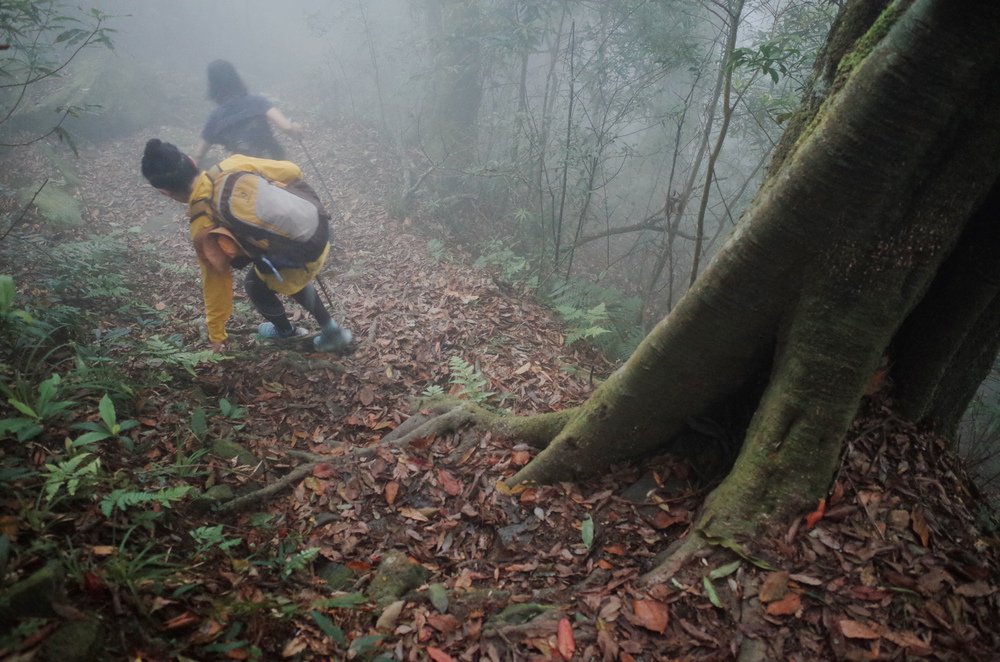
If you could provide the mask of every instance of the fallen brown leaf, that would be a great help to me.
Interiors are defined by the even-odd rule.
[[[777,571],[768,574],[762,583],[758,593],[758,598],[760,602],[766,604],[783,598],[786,594],[788,589],[789,573],[785,571]]]
[[[873,629],[863,624],[853,620],[845,619],[838,622],[841,631],[845,637],[853,639],[859,639],[872,640],[879,639],[881,635]]]
[[[435,662],[455,662],[454,658],[440,649],[434,647],[428,646],[426,650],[429,657]]]
[[[457,496],[461,494],[463,489],[461,482],[456,479],[451,473],[443,469],[438,469],[438,478],[442,487],[447,494],[451,496]]]
[[[797,614],[801,607],[801,599],[797,593],[789,592],[782,599],[769,603],[766,609],[767,614],[773,616],[784,616]]]
[[[960,585],[955,588],[955,593],[967,597],[984,597],[994,593],[996,589],[985,582],[981,580]]]
[[[384,486],[383,495],[388,505],[393,505],[398,494],[400,487],[398,481],[390,481]]]
[[[576,648],[572,627],[568,618],[563,617],[558,624],[557,639],[557,649],[563,660],[570,660],[575,652]]]
[[[358,391],[358,399],[362,405],[367,406],[371,405],[375,398],[374,389],[369,385],[365,385]]]
[[[911,514],[911,526],[914,532],[918,537],[924,547],[928,546],[930,534],[928,524],[924,515],[920,508],[914,508]]]
[[[644,600],[634,600],[632,605],[636,623],[641,626],[652,631],[660,634],[664,633],[669,621],[669,612],[666,605],[658,601],[642,599]]]

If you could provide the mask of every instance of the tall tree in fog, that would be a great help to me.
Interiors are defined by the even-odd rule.
[[[648,309],[663,312],[673,306],[675,293],[716,249],[716,239],[726,235],[772,147],[768,132],[778,133],[773,108],[795,67],[811,61],[816,48],[798,36],[770,37],[762,32],[796,14],[809,26],[828,26],[827,6],[791,12],[794,3],[753,0],[593,3],[568,3],[560,0],[484,2],[432,0],[424,4],[438,51],[430,95],[437,121],[424,123],[436,130],[422,141],[439,164],[445,152],[474,155],[476,160],[453,160],[462,165],[464,196],[454,196],[454,169],[439,199],[481,205],[484,217],[517,219],[498,233],[513,247],[529,255],[540,272],[564,279],[585,273],[601,260],[626,293],[643,295]],[[468,219],[470,214],[455,211],[454,217]]]
[[[935,0],[896,1],[850,0],[842,11],[804,101],[740,227],[667,318],[659,322],[626,363],[577,408],[528,418],[505,417],[491,421],[501,431],[544,448],[508,485],[569,480],[604,471],[611,464],[669,448],[689,419],[725,410],[752,412],[747,428],[728,429],[740,451],[732,470],[708,497],[685,551],[709,540],[729,540],[812,507],[825,494],[839,465],[845,432],[873,374],[888,353],[904,411],[923,422],[951,428],[996,352],[1000,328],[1000,274],[995,257],[1000,249],[1000,85],[1000,2]],[[441,427],[462,417],[446,416],[426,424]],[[652,576],[663,576],[683,551]]]
[[[447,159],[452,167],[462,167],[472,162],[477,138],[477,122],[482,96],[480,0],[427,0],[427,17],[429,32],[434,45],[435,58],[431,75],[432,81],[429,98],[430,138],[427,142],[438,159]]]

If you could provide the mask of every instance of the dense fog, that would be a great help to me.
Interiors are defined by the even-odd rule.
[[[355,122],[374,131],[399,184],[384,203],[401,218],[421,210],[444,224],[488,261],[526,259],[515,278],[531,286],[575,283],[574,307],[609,304],[622,342],[613,353],[627,352],[648,325],[667,312],[728,236],[763,175],[768,158],[800,96],[836,5],[826,2],[657,3],[640,0],[623,3],[493,3],[379,0],[372,2],[201,2],[141,3],[107,0],[95,3],[114,49],[53,43],[50,59],[72,59],[60,76],[35,84],[0,131],[12,143],[26,132],[44,133],[67,104],[78,108],[64,124],[72,139],[91,141],[160,137],[191,151],[214,104],[207,97],[206,65],[219,58],[233,63],[252,94],[261,94],[305,130],[302,144],[332,152],[337,146],[322,144],[322,127]],[[96,26],[90,10],[77,10],[85,30]],[[220,159],[225,153],[217,146],[209,156]]]

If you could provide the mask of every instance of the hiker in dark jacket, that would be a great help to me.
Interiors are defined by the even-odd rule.
[[[245,241],[224,225],[214,204],[212,171],[243,171],[257,174],[269,180],[289,186],[302,179],[301,169],[293,163],[233,155],[208,172],[199,171],[193,160],[171,144],[152,138],[146,144],[141,163],[142,174],[153,186],[172,199],[187,204],[191,236],[200,267],[209,339],[214,350],[219,351],[227,339],[225,326],[233,311],[232,267],[248,263]],[[343,354],[350,352],[352,333],[334,322],[320,300],[312,284],[330,251],[327,243],[318,257],[300,266],[262,270],[255,266],[249,268],[245,282],[246,292],[251,302],[267,321],[259,326],[258,333],[265,338],[289,338],[308,334],[306,330],[291,323],[277,294],[288,295],[313,315],[320,327],[320,333],[314,340],[315,349]]]
[[[292,122],[264,96],[251,95],[233,65],[225,60],[216,60],[208,65],[208,95],[217,105],[204,125],[199,142],[194,151],[193,158],[199,165],[212,145],[220,144],[231,153],[280,160],[284,159],[284,150],[272,132],[272,124],[292,136],[301,135],[301,126]]]

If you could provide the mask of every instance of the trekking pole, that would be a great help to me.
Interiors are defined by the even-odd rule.
[[[322,278],[322,274],[317,273],[315,280],[319,285],[327,304],[329,309],[333,310],[334,308],[331,297],[324,281]]]
[[[327,195],[332,208],[336,204],[336,200],[327,186],[324,178],[320,169],[316,163],[301,137],[296,136],[296,140],[306,156],[307,159],[315,171],[323,189]]]

